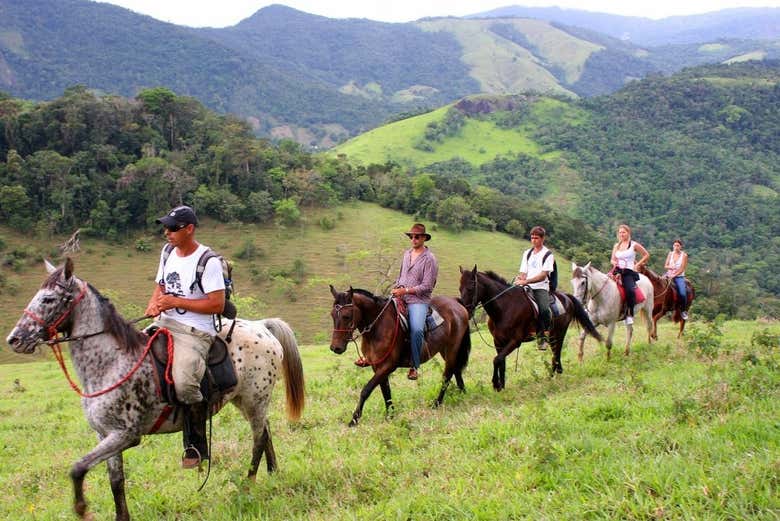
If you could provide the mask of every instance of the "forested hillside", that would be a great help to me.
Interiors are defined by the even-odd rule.
[[[604,94],[620,89],[627,82],[659,71],[672,73],[685,65],[779,57],[780,49],[776,41],[722,40],[734,32],[710,33],[718,39],[694,44],[646,48],[588,29],[553,22],[512,17],[485,19],[435,18],[396,24],[356,19],[328,19],[279,5],[267,6],[234,26],[220,29],[195,29],[168,24],[113,5],[87,0],[0,0],[0,91],[29,100],[52,100],[75,85],[132,98],[142,90],[160,85],[184,96],[193,96],[214,111],[235,114],[251,123],[254,133],[276,139],[290,138],[309,147],[326,148],[402,115],[419,114],[472,94],[556,93],[574,97]]]
[[[583,220],[601,231],[602,240],[611,241],[616,224],[627,221],[636,231],[636,237],[654,252],[653,267],[661,271],[664,256],[674,238],[681,237],[692,257],[689,272],[700,290],[699,309],[713,315],[718,312],[779,316],[780,277],[772,267],[780,261],[780,173],[778,169],[780,130],[780,62],[750,63],[689,69],[668,79],[659,76],[631,84],[614,95],[578,101],[530,96],[501,98],[491,97],[468,98],[433,116],[424,116],[393,124],[347,143],[336,150],[357,161],[374,162],[380,152],[382,161],[396,161],[420,172],[419,180],[432,175],[461,180],[456,184],[466,203],[483,186],[528,205],[544,205],[558,209],[548,214],[556,225],[570,218]],[[601,264],[607,259],[608,247],[592,259]],[[511,228],[507,221],[494,217],[499,225]],[[474,205],[468,204],[460,214],[468,215]],[[575,250],[568,252],[576,259],[582,259]]]

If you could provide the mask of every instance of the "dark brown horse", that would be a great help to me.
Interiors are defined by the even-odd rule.
[[[402,330],[398,314],[390,299],[376,296],[365,290],[351,288],[344,292],[337,292],[331,284],[330,289],[335,301],[331,312],[334,326],[330,349],[337,354],[345,353],[348,342],[354,339],[355,331],[361,336],[361,352],[373,369],[374,375],[362,389],[358,405],[354,412],[349,426],[357,425],[361,417],[364,404],[376,386],[380,385],[388,416],[393,412],[389,376],[397,367],[411,367],[411,351],[406,333]],[[465,391],[462,374],[467,364],[471,348],[469,325],[469,316],[465,308],[454,298],[437,296],[433,298],[431,304],[445,321],[426,335],[421,354],[421,363],[425,362],[440,353],[445,362],[442,386],[433,406],[441,405],[453,375],[460,390]]]
[[[687,321],[682,319],[681,310],[677,304],[678,296],[676,287],[672,279],[657,274],[645,266],[639,267],[639,272],[647,276],[653,285],[654,289],[654,296],[653,317],[654,331],[653,338],[657,341],[657,322],[661,318],[668,312],[672,312],[672,319],[674,323],[679,323],[678,339],[682,336]],[[686,278],[685,280],[686,284],[687,300],[684,309],[686,313],[695,297],[695,291],[690,281]]]
[[[506,280],[492,271],[478,272],[476,264],[471,271],[461,269],[460,288],[461,299],[471,316],[478,305],[482,306],[488,314],[488,327],[493,337],[497,354],[493,362],[494,369],[492,381],[494,389],[500,391],[505,387],[506,358],[523,342],[534,340],[537,327],[537,320],[531,300],[522,287],[509,284]],[[552,361],[551,374],[563,372],[560,356],[568,327],[572,320],[576,320],[588,333],[599,341],[603,341],[581,303],[571,295],[560,292],[555,292],[564,307],[562,314],[553,317],[553,326],[551,331]]]

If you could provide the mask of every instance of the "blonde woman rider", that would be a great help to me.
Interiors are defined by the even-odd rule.
[[[618,241],[613,247],[611,258],[612,272],[620,276],[625,293],[627,309],[625,324],[629,325],[633,324],[633,315],[636,302],[635,289],[639,276],[636,270],[647,263],[649,256],[648,251],[639,243],[631,239],[631,228],[625,224],[618,225],[617,236]],[[637,252],[641,255],[640,261],[636,261]]]

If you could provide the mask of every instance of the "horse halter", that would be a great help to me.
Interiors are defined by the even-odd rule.
[[[48,337],[45,341],[49,341],[57,336],[59,332],[59,328],[62,324],[70,315],[75,308],[85,296],[87,292],[87,284],[83,282],[80,293],[76,297],[57,319],[52,324],[46,324],[46,322],[34,312],[27,308],[23,312],[41,326],[46,332]],[[70,290],[71,286],[66,286],[58,282],[57,285],[64,289]]]
[[[351,341],[355,341],[356,338],[353,333],[356,329],[356,325],[354,321],[354,314],[353,316],[351,325],[348,327],[350,328],[342,329],[334,327],[333,332],[346,333],[350,333],[350,338],[347,339],[345,343],[349,343]],[[342,304],[334,304],[333,308],[336,313],[336,320],[341,320],[341,311],[345,308],[350,307],[354,307],[354,303],[350,302],[351,303],[340,305]],[[334,325],[335,327],[335,320]]]

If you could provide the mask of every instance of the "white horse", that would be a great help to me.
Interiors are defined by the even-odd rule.
[[[595,326],[606,325],[608,332],[606,340],[607,356],[610,357],[615,326],[620,317],[624,305],[616,282],[609,276],[601,272],[589,263],[581,268],[572,262],[572,286],[574,296],[586,305],[590,317]],[[634,315],[642,314],[648,329],[648,342],[651,342],[655,335],[652,317],[654,298],[654,292],[652,282],[645,276],[640,274],[640,278],[637,285],[645,296],[645,301],[634,306]],[[633,333],[633,325],[626,324],[626,334],[625,355],[629,354],[631,341]],[[586,332],[580,333],[578,358],[581,363],[583,357],[583,349]]]

